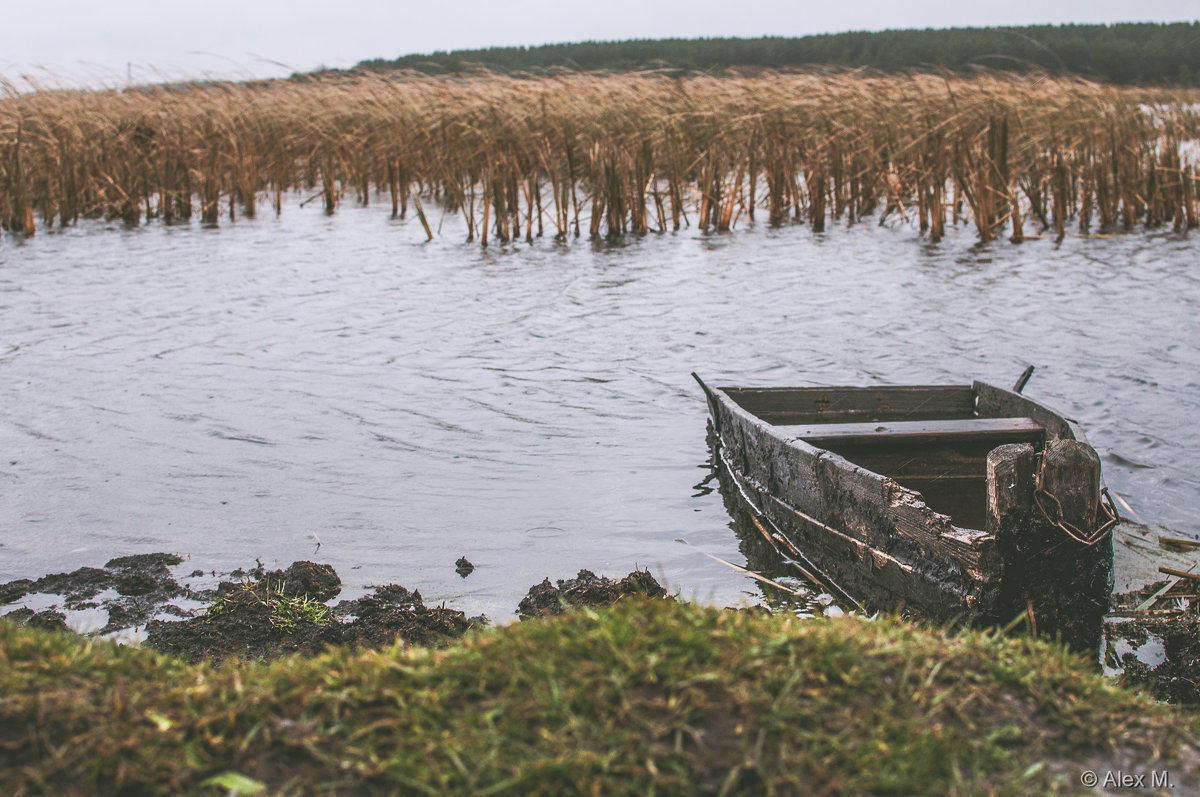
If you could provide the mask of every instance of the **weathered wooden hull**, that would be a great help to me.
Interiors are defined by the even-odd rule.
[[[1111,585],[1111,539],[1085,544],[1067,537],[1038,511],[1033,498],[1040,460],[1058,461],[1060,449],[1073,463],[1056,478],[1071,482],[1073,494],[1097,494],[1092,517],[1078,522],[1093,527],[1099,514],[1099,465],[1075,423],[1020,394],[979,383],[958,387],[706,389],[723,470],[777,549],[819,573],[831,589],[869,608],[912,612],[939,622],[967,621],[984,625],[1002,624],[1031,609],[1035,624],[1080,648],[1096,644]]]

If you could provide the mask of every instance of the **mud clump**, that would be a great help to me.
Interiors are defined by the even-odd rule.
[[[145,644],[151,648],[195,662],[202,660],[220,661],[233,656],[243,659],[264,659],[291,652],[317,654],[328,645],[341,643],[340,627],[331,627],[320,619],[317,611],[301,616],[278,599],[283,596],[269,594],[265,587],[251,585],[225,595],[212,604],[204,615],[179,621],[154,620],[147,624]]]
[[[158,585],[157,580],[148,574],[136,572],[122,574],[116,578],[115,589],[120,595],[131,597],[146,595],[155,589]]]
[[[109,560],[105,565],[106,569],[126,570],[131,569],[141,569],[156,572],[160,574],[169,575],[168,567],[180,564],[184,561],[183,557],[175,554],[163,553],[151,553],[117,557]]]
[[[102,601],[102,605],[108,613],[109,621],[100,633],[108,633],[145,624],[164,610],[180,614],[178,607],[170,605],[170,601],[180,597],[192,597],[190,591],[176,581],[169,568],[182,563],[184,558],[173,554],[153,553],[114,558],[106,562],[104,570],[112,574],[112,585],[119,597]]]
[[[1159,700],[1181,705],[1200,706],[1200,617],[1193,615],[1140,619],[1132,623],[1122,624],[1122,633],[1143,642],[1153,636],[1161,640],[1165,659],[1153,666],[1145,663],[1133,652],[1124,653],[1119,662],[1124,670],[1120,680],[1124,685],[1148,692]]]
[[[41,629],[63,631],[70,632],[65,616],[62,612],[49,609],[36,613],[26,608],[21,608],[8,613],[3,617],[19,624]]]
[[[107,611],[109,620],[99,633],[107,633],[143,624],[162,611],[177,608],[166,605],[174,598],[188,594],[187,590],[178,584],[168,568],[182,562],[183,558],[173,554],[155,553],[113,558],[103,568],[83,567],[68,573],[49,574],[36,580],[19,579],[0,586],[0,604],[12,603],[32,594],[60,595],[64,607],[70,611],[100,607]],[[96,601],[97,596],[110,590],[117,595]],[[50,613],[64,618],[61,627],[66,628],[65,617],[60,611]],[[36,617],[49,616],[46,612],[39,612]],[[54,620],[47,620],[55,627]]]
[[[666,597],[666,591],[648,571],[635,570],[619,581],[597,576],[589,570],[581,569],[575,579],[557,580],[557,586],[553,585],[548,578],[539,584],[532,587],[518,606],[518,615],[523,620],[540,616],[563,614],[568,607],[612,605],[628,595],[638,595],[653,598]]]
[[[114,586],[116,574],[108,570],[91,567],[82,567],[69,573],[60,573],[44,576],[36,581],[29,593],[45,593],[61,595],[68,608],[79,605]]]
[[[114,581],[113,586],[120,595],[130,597],[154,596],[158,600],[168,599],[184,594],[185,590],[176,582],[169,568],[183,562],[183,558],[173,554],[155,553],[120,557],[109,560],[105,565],[105,571],[113,574]]]
[[[179,621],[153,621],[147,627],[147,646],[193,661],[219,661],[232,656],[244,659],[268,659],[289,653],[316,654],[333,644],[365,649],[387,647],[399,642],[427,647],[440,647],[487,623],[487,618],[469,618],[459,610],[426,607],[419,593],[394,584],[378,587],[370,594],[356,600],[342,601],[332,609],[323,603],[340,592],[341,581],[330,566],[300,561],[284,571],[263,572],[263,579],[233,588],[227,581],[218,591],[219,597],[202,616]]]
[[[307,597],[313,600],[323,602],[333,599],[341,592],[342,582],[333,567],[327,564],[319,564],[307,561],[297,561],[284,570],[264,573],[259,580],[279,584],[284,595],[296,597]]]
[[[36,583],[31,579],[19,579],[0,585],[0,605],[4,605],[12,603],[21,599],[30,593],[36,591]]]
[[[459,638],[472,628],[488,625],[487,617],[468,618],[462,611],[440,607],[429,608],[425,605],[419,591],[410,591],[400,585],[386,585],[375,589],[372,594],[354,601],[343,601],[333,610],[336,615],[356,618],[346,624],[346,634],[352,644],[363,647],[378,647],[392,644],[397,636],[412,644],[423,646],[439,646],[449,640]]]

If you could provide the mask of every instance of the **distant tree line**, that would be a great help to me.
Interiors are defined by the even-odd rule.
[[[960,72],[980,68],[1077,74],[1114,83],[1200,85],[1200,21],[1162,24],[1152,23],[903,30],[840,33],[793,38],[776,37],[639,40],[554,44],[530,47],[506,47],[406,55],[392,60],[374,59],[358,63],[357,69],[375,70],[412,69],[427,72],[453,72],[484,68],[502,72],[524,71],[541,72],[554,68],[619,71],[670,68],[693,70],[720,70],[732,67],[788,68],[817,65],[850,68],[867,67],[881,70],[946,69]]]

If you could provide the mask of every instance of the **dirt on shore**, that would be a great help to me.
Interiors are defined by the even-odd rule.
[[[1121,682],[1148,692],[1160,701],[1200,707],[1200,612],[1196,602],[1194,581],[1183,581],[1170,586],[1164,581],[1150,584],[1135,593],[1114,596],[1114,609],[1106,623],[1103,663],[1107,671],[1120,671]]]
[[[0,604],[9,604],[35,593],[60,596],[66,610],[101,609],[108,613],[108,623],[94,633],[103,634],[144,626],[146,646],[189,660],[267,659],[288,653],[316,654],[332,644],[375,649],[400,643],[429,647],[442,646],[489,622],[485,616],[471,617],[456,609],[426,606],[420,592],[394,583],[375,587],[367,595],[329,605],[341,593],[341,579],[330,565],[299,561],[283,570],[267,571],[260,563],[252,569],[235,571],[213,589],[196,589],[180,584],[168,569],[184,561],[172,554],[151,554],[110,560],[103,568],[84,567],[70,573],[51,574],[36,580],[23,579],[0,585]],[[582,569],[576,578],[552,585],[548,579],[532,587],[517,611],[522,618],[561,613],[565,606],[609,605],[632,593],[662,597],[667,593],[647,571],[635,571],[617,582]],[[8,619],[33,626],[69,630],[66,614],[55,605],[37,612],[25,607],[5,614]],[[206,605],[189,611],[177,605],[182,599]],[[205,575],[197,569],[191,577]]]
[[[574,579],[558,580],[555,587],[548,578],[530,588],[526,597],[519,603],[517,611],[522,620],[533,617],[560,614],[570,607],[610,605],[629,595],[642,595],[653,598],[666,597],[666,591],[648,571],[635,570],[619,581],[597,576],[589,570],[581,569]]]
[[[0,585],[0,605],[10,604],[36,593],[62,597],[62,607],[68,610],[102,609],[107,612],[108,623],[95,633],[105,634],[145,624],[162,613],[183,616],[187,613],[172,602],[180,598],[199,599],[203,598],[177,582],[169,568],[183,563],[183,558],[173,554],[156,553],[115,558],[108,561],[103,568],[83,567],[71,572],[46,575],[36,580],[20,579]],[[57,608],[51,607],[38,612],[28,609],[19,609],[6,615],[10,619],[35,625],[66,628],[66,615]]]
[[[387,647],[397,642],[435,648],[464,635],[469,629],[486,625],[487,617],[468,618],[461,610],[426,607],[419,593],[396,584],[377,587],[368,595],[354,600],[344,600],[331,607],[326,604],[341,592],[341,580],[330,565],[299,561],[284,570],[261,574],[259,578],[239,584],[224,582],[218,587],[216,600],[199,616],[177,621],[153,620],[146,626],[148,646],[190,660],[220,660],[234,655],[242,659],[265,659],[292,652],[314,654],[331,645],[371,648]]]

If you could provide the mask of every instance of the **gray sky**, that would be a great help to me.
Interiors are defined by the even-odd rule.
[[[12,80],[27,74],[52,83],[124,84],[128,73],[138,82],[165,78],[277,76],[324,66],[347,67],[363,59],[451,49],[610,39],[712,36],[793,36],[849,30],[1138,21],[1186,21],[1200,19],[1196,0],[1023,0],[978,4],[965,0],[855,0],[851,2],[760,0],[742,4],[705,0],[613,0],[586,2],[452,0],[437,7],[427,0],[210,0],[184,3],[159,0],[55,0],[39,3],[5,0],[0,7],[0,74]]]

